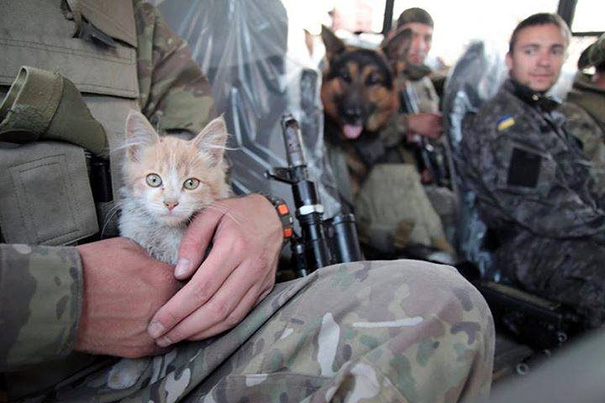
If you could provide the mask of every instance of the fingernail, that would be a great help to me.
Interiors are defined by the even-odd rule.
[[[190,260],[185,258],[182,258],[178,260],[175,270],[174,275],[175,273],[175,277],[180,277],[186,274],[189,270],[189,268],[191,264]]]
[[[156,344],[160,347],[166,347],[172,344],[172,340],[170,338],[166,337],[162,337],[161,339],[156,340]]]
[[[165,334],[165,329],[163,325],[156,321],[154,321],[149,324],[147,331],[150,336],[155,339],[162,335],[164,332]]]

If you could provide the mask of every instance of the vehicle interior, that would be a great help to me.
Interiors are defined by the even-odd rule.
[[[433,47],[426,62],[433,68],[431,78],[440,96],[447,143],[445,159],[449,162],[450,187],[460,200],[456,232],[457,259],[447,260],[428,251],[410,251],[402,256],[452,264],[481,291],[493,312],[497,325],[497,337],[494,376],[495,383],[512,378],[522,378],[533,372],[583,329],[582,320],[559,303],[541,298],[512,287],[506,278],[490,269],[490,234],[477,212],[474,196],[460,179],[453,161],[462,137],[461,122],[467,113],[475,110],[494,95],[507,74],[504,57],[511,29],[525,16],[541,11],[558,13],[570,26],[573,35],[568,58],[559,81],[551,92],[563,99],[571,87],[579,54],[603,32],[602,18],[595,19],[595,10],[602,9],[596,0],[544,0],[537,2],[470,2],[464,5],[427,0],[415,2],[395,0],[343,2],[265,0],[256,2],[193,0],[155,0],[156,5],[176,32],[187,39],[195,58],[211,82],[218,110],[224,114],[232,138],[230,156],[237,191],[243,193],[254,189],[273,193],[285,199],[291,207],[297,205],[290,182],[271,180],[266,173],[289,164],[283,138],[282,116],[290,113],[299,123],[307,159],[309,179],[317,183],[325,220],[333,217],[342,209],[331,168],[327,162],[323,137],[323,107],[319,96],[324,53],[320,36],[321,24],[329,26],[348,43],[376,49],[404,9],[414,6],[426,8],[435,20]],[[603,338],[591,341],[592,349],[603,349]],[[284,280],[298,275],[281,272]]]
[[[172,31],[186,40],[193,57],[210,83],[217,113],[223,116],[228,132],[227,142],[209,146],[215,149],[226,152],[229,179],[235,194],[262,193],[275,206],[283,225],[283,200],[295,217],[291,225],[278,228],[293,231],[281,252],[276,282],[280,283],[305,276],[332,264],[371,260],[411,259],[452,266],[481,293],[492,313],[496,334],[491,402],[605,402],[605,326],[589,331],[588,320],[566,304],[527,292],[513,279],[493,267],[497,243],[495,231],[490,230],[478,210],[478,197],[464,180],[459,161],[463,158],[463,120],[491,99],[509,75],[505,59],[512,29],[529,15],[540,12],[556,13],[569,25],[572,35],[561,75],[548,94],[564,101],[572,88],[582,53],[605,32],[603,0],[525,0],[446,2],[435,0],[184,0],[142,0],[155,5]],[[384,56],[389,50],[407,55],[407,50],[389,48],[396,41],[406,42],[411,34],[397,26],[400,14],[411,7],[422,7],[434,20],[429,54],[421,64],[438,97],[438,113],[443,125],[433,142],[418,140],[417,151],[424,168],[407,163],[423,192],[440,186],[453,196],[451,222],[441,228],[447,249],[417,242],[398,243],[390,250],[378,249],[360,237],[361,222],[342,188],[344,167],[334,165],[326,132],[330,124],[322,87],[326,80],[333,45],[378,52],[395,83],[398,66]],[[107,202],[107,211],[96,211],[91,195],[90,221],[96,226],[96,214],[116,224],[114,215],[126,211],[124,205],[113,204],[111,174],[119,165],[105,155],[98,157],[86,151],[90,166],[81,174],[96,178],[103,189],[92,189],[95,201]],[[393,102],[399,113],[419,114],[418,101],[409,94],[399,95]],[[488,310],[480,306],[490,335],[480,339],[463,329],[442,331],[445,336],[456,334],[465,340],[492,340]],[[188,278],[177,276],[182,265],[194,266],[179,250],[171,264],[181,287]],[[204,260],[217,245],[216,231],[207,236],[208,247],[203,258],[199,243],[191,243]],[[89,23],[84,26],[95,41],[115,41]],[[343,125],[344,138],[355,140],[363,128],[349,123]],[[118,229],[104,227],[78,239],[102,238]],[[72,2],[63,0],[61,11],[68,20],[81,23],[69,10]],[[179,224],[184,232],[198,213],[212,204],[207,203]],[[135,108],[144,91],[136,88],[126,101]],[[470,297],[455,295],[463,306],[459,311],[471,311]],[[401,277],[398,271],[379,272],[383,279]],[[132,72],[142,62],[131,48]],[[452,349],[461,358],[466,351],[460,343]],[[163,127],[156,121],[146,124],[161,134]],[[4,401],[4,381],[0,372],[0,403]],[[222,177],[223,197],[230,197],[226,180]],[[276,253],[282,236],[273,230]],[[162,325],[154,319],[147,322],[148,330]],[[103,108],[107,94],[100,92],[98,106]],[[407,130],[397,138],[402,144],[411,133]],[[435,295],[418,292],[432,303]],[[161,377],[174,357],[167,357]],[[440,273],[441,266],[422,264]],[[460,282],[467,285],[453,269],[447,267]],[[65,304],[56,307],[58,317],[62,315]],[[209,367],[214,379],[219,377],[215,367]],[[122,135],[123,121],[114,122]],[[122,149],[140,145],[135,141],[118,149]],[[186,378],[180,376],[169,381],[176,384]],[[204,113],[212,114],[212,99]],[[271,289],[253,302],[258,305]],[[186,245],[179,237],[172,245]],[[254,225],[254,234],[258,237],[260,225]],[[197,83],[204,82],[196,68]],[[176,204],[163,202],[170,211]],[[117,91],[127,91],[120,81]],[[109,144],[101,143],[98,148],[106,150]],[[361,114],[350,107],[346,113]],[[243,255],[252,249],[238,248]],[[50,373],[48,385],[56,383]],[[460,390],[473,388],[460,383]],[[145,296],[159,294],[156,288]],[[162,332],[163,341],[173,342]],[[359,142],[356,151],[368,144]],[[379,327],[370,322],[362,327]],[[138,378],[123,388],[133,387]],[[346,302],[352,293],[343,293]],[[440,313],[429,316],[441,320]],[[375,151],[368,147],[366,157]],[[429,289],[435,290],[433,277]],[[235,301],[231,293],[225,300]]]

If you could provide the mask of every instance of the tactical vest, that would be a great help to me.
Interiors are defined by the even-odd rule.
[[[123,144],[125,120],[130,109],[138,109],[137,53],[137,38],[132,0],[21,0],[0,2],[0,102],[4,97],[23,65],[58,73],[71,81],[79,91],[92,115],[104,128],[111,153],[111,184],[106,184],[115,199],[121,182],[120,166],[124,154],[118,149]],[[19,243],[49,245],[64,245],[87,239],[103,230],[113,203],[110,197],[93,197],[93,190],[99,185],[94,178],[91,187],[90,177],[109,165],[105,159],[92,156],[91,152],[80,146],[78,139],[88,133],[67,133],[75,142],[39,140],[11,142],[0,136],[0,241],[7,243]],[[54,102],[47,88],[40,88],[39,95],[29,98],[44,105],[50,105]],[[23,136],[21,140],[28,138],[27,133],[17,133],[8,136]]]

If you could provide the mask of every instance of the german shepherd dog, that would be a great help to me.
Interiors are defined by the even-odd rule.
[[[363,132],[375,133],[385,127],[391,117],[398,109],[398,99],[394,72],[395,64],[388,61],[387,54],[393,60],[403,52],[409,43],[410,31],[406,30],[397,33],[396,37],[385,41],[381,51],[345,45],[333,32],[326,27],[322,27],[322,38],[326,48],[327,65],[324,71],[321,92],[321,99],[324,106],[326,132],[327,138],[334,142],[339,137],[341,141],[356,140]]]

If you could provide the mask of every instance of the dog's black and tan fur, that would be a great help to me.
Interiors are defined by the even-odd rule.
[[[342,140],[353,140],[364,134],[377,132],[385,126],[398,107],[397,91],[391,64],[381,51],[350,46],[346,45],[328,29],[323,26],[322,33],[322,38],[325,44],[327,57],[321,90],[321,99],[323,103],[326,120],[326,134],[336,141],[335,135]],[[397,49],[401,49],[401,40],[397,44]]]

